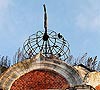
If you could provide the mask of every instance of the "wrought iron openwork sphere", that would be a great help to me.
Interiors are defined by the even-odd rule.
[[[69,44],[60,33],[58,34],[54,31],[47,32],[49,33],[47,34],[46,36],[44,32],[38,31],[39,32],[35,32],[37,33],[30,36],[29,37],[24,43],[23,48],[23,56],[26,58],[32,58],[32,57],[40,52],[44,55],[44,56],[49,57],[52,55],[53,55],[61,59],[61,60],[65,60],[68,59],[70,50],[69,48]]]

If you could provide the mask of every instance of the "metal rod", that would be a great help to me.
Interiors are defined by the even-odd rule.
[[[44,24],[45,32],[47,35],[47,17],[46,8],[45,4],[43,5],[44,9]]]

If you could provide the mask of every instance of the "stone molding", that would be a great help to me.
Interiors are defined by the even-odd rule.
[[[10,88],[16,79],[18,79],[18,78],[26,73],[27,73],[33,70],[42,69],[52,70],[62,75],[69,83],[71,87],[75,86],[76,85],[82,84],[82,80],[79,74],[75,68],[66,64],[64,61],[60,60],[55,57],[52,57],[46,58],[40,53],[38,54],[31,59],[28,59],[20,62],[10,67],[0,78],[0,86],[5,90],[10,90]]]

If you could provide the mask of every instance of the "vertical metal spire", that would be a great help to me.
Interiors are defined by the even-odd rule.
[[[45,4],[43,5],[44,9],[44,23],[45,33],[47,33],[47,15],[46,8]]]
[[[46,41],[48,41],[49,35],[48,37],[47,30],[47,17],[46,8],[45,4],[43,5],[44,9],[44,27],[45,31],[43,36],[43,40]]]
[[[49,35],[48,37],[47,30],[47,15],[46,8],[45,4],[43,5],[44,9],[44,27],[45,31],[43,37],[43,38],[45,45],[43,46],[45,46],[44,50],[45,52],[45,56],[47,56],[47,52],[48,52],[47,48],[48,44],[47,46]]]

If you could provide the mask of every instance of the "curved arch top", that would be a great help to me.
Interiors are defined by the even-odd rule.
[[[47,88],[52,89],[61,89],[66,86],[66,88],[69,88],[70,86],[67,80],[62,76],[58,73],[50,70],[44,69],[46,70],[40,69],[42,70],[38,69],[40,70],[34,70],[25,74],[16,80],[15,81],[12,85],[11,88],[11,90],[32,90],[30,89],[34,90],[49,89]]]
[[[15,81],[16,80],[25,74],[31,71],[39,69],[46,70],[46,69],[49,70],[53,71],[60,74],[61,75],[67,80],[70,86],[74,86],[77,85],[82,84],[82,80],[80,76],[75,68],[68,65],[63,61],[60,60],[53,56],[48,58],[45,57],[40,53],[38,54],[31,59],[28,59],[20,62],[14,65],[7,70],[0,78],[0,83],[1,81],[0,86],[5,90],[10,90],[10,89],[12,85]]]

